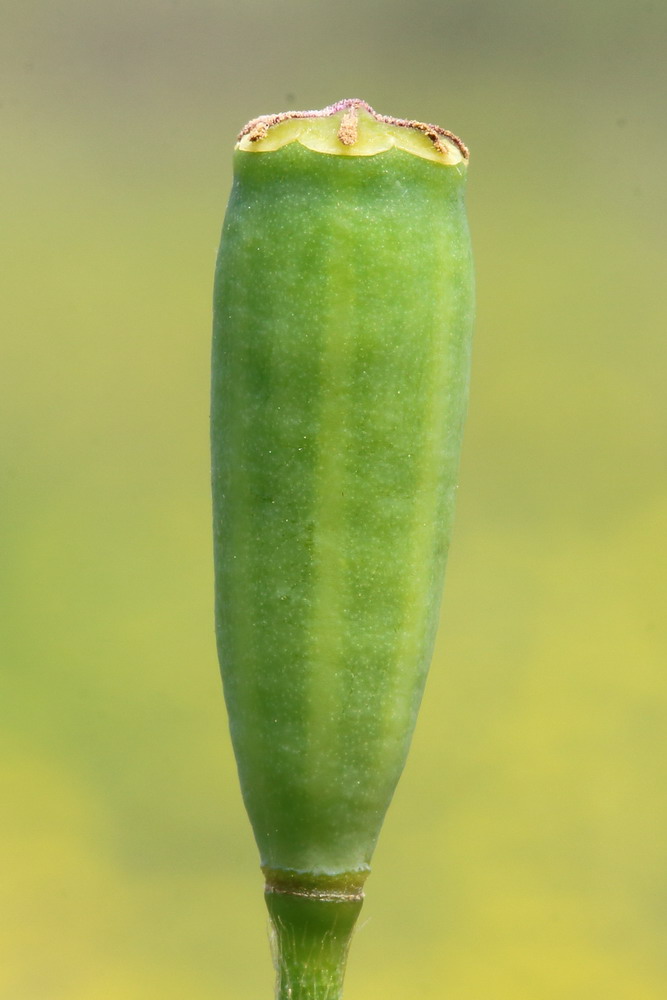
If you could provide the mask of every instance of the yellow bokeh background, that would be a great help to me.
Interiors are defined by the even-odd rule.
[[[230,181],[230,151],[237,129],[257,114],[360,96],[385,113],[436,121],[462,135],[471,147],[469,206],[477,262],[478,304],[473,387],[441,633],[410,760],[385,826],[349,966],[346,1000],[663,1000],[667,993],[667,708],[665,600],[667,559],[665,187],[666,7],[632,0],[413,1],[127,0],[5,0],[0,37],[0,380],[0,1000],[253,1000],[271,996],[272,974],[256,854],[236,783],[213,644],[207,425],[210,300],[214,257]]]

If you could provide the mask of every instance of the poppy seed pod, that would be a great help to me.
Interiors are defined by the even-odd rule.
[[[381,825],[406,757],[433,649],[450,534],[468,383],[473,304],[472,261],[463,199],[468,153],[459,139],[439,127],[378,115],[362,101],[348,99],[321,111],[267,115],[246,125],[236,146],[234,183],[223,230],[215,281],[212,398],[213,491],[217,642],[231,731],[244,798],[264,868],[281,1000],[335,1000],[340,996],[346,953]]]

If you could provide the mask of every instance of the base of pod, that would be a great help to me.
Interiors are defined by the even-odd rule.
[[[267,890],[265,898],[271,921],[272,950],[277,979],[275,1000],[338,1000],[341,996],[347,956],[353,930],[363,903],[361,894],[355,897],[323,898],[312,895]]]

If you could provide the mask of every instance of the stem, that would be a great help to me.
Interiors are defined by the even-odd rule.
[[[348,951],[354,927],[363,902],[361,895],[355,897],[323,898],[306,894],[298,895],[286,892],[268,890],[265,897],[272,924],[272,946],[276,977],[276,1000],[340,1000]]]

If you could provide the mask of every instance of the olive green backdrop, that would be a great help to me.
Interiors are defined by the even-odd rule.
[[[666,446],[666,7],[655,0],[456,2],[156,0],[5,0],[0,16],[0,292],[1,348],[0,999],[8,1000],[268,1000],[273,989],[260,877],[235,778],[213,644],[207,440],[210,303],[214,255],[230,182],[230,152],[239,127],[257,114],[360,96],[385,113],[434,121],[461,134],[472,150],[468,196],[480,288],[473,389],[440,639],[409,764],[385,826],[349,968],[346,1000],[660,1000],[667,995],[667,704],[665,602],[667,495]]]

